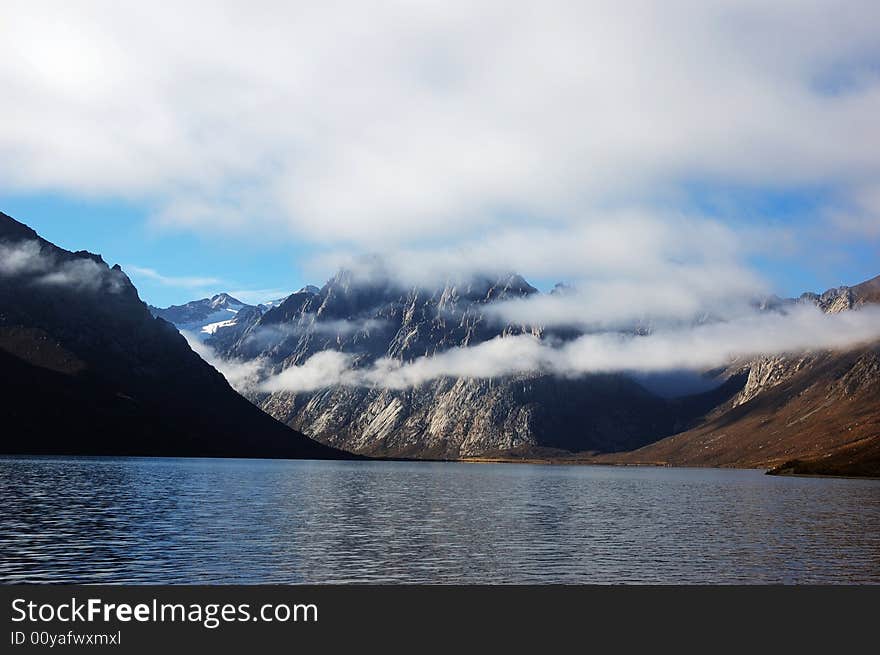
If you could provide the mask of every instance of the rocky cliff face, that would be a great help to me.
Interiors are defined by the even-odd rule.
[[[370,455],[443,458],[459,458],[533,447],[540,447],[574,451],[611,451],[635,448],[652,440],[656,434],[670,434],[674,419],[667,401],[655,397],[624,376],[591,376],[578,380],[562,380],[549,376],[519,376],[500,379],[443,378],[405,390],[334,386],[312,393],[276,393],[263,398],[259,403],[270,414],[332,446]]]
[[[279,457],[340,457],[340,453],[312,441],[265,415],[231,389],[224,378],[194,353],[173,325],[151,316],[133,285],[118,266],[108,267],[97,254],[66,251],[39,237],[34,231],[6,215],[0,213],[0,396],[1,453],[123,454]]]
[[[439,378],[404,390],[335,385],[309,392],[248,393],[249,397],[270,415],[324,443],[358,453],[392,456],[454,458],[520,449],[539,448],[602,452],[632,449],[673,432],[676,426],[693,419],[693,415],[683,416],[680,406],[654,395],[626,375],[594,375],[567,381],[546,375],[532,374],[489,379]],[[497,323],[486,309],[494,302],[530,296],[537,291],[518,275],[450,281],[433,289],[402,287],[386,280],[360,280],[343,270],[319,290],[307,289],[297,293],[235,333],[222,327],[207,341],[225,358],[264,362],[266,375],[304,364],[314,354],[330,350],[350,354],[356,366],[367,366],[382,358],[403,362],[464,346],[472,346],[500,336],[526,334],[555,339],[571,338],[574,334],[549,334],[540,327]]]
[[[761,356],[751,361],[742,368],[747,374],[746,382],[740,393],[733,399],[731,405],[735,407],[748,402],[762,393],[788,380],[804,367],[809,365],[815,358],[811,355],[790,356],[786,355],[777,355],[775,356]]]

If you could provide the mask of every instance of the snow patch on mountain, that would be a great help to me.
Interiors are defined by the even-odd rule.
[[[221,293],[209,298],[192,301],[183,305],[161,308],[149,307],[153,315],[172,323],[181,331],[185,331],[202,341],[214,335],[219,329],[236,325],[239,314],[242,310],[254,308],[225,293]]]

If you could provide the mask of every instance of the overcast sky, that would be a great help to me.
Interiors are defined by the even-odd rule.
[[[739,297],[753,289],[788,294],[857,282],[880,273],[880,5],[876,0],[586,1],[298,2],[156,3],[4,1],[0,35],[0,208],[67,248],[96,250],[124,267],[149,302],[165,305],[228,290],[249,301],[270,299],[310,282],[320,283],[335,267],[367,252],[383,255],[392,274],[417,281],[469,270],[514,269],[542,287],[561,279],[595,289],[614,287],[616,301],[626,304],[660,298],[699,303],[709,295]]]

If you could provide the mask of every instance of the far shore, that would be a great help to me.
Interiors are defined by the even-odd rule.
[[[569,457],[509,456],[475,456],[459,458],[423,458],[354,456],[349,460],[331,460],[308,458],[299,458],[295,459],[279,458],[212,456],[195,457],[168,455],[167,458],[184,459],[269,459],[288,461],[358,461],[362,463],[377,462],[422,463],[505,464],[601,466],[607,467],[638,468],[725,469],[763,471],[768,475],[783,477],[822,478],[880,480],[880,476],[871,474],[865,475],[855,475],[833,472],[810,472],[799,470],[802,463],[789,461],[770,467],[766,465],[756,466],[705,465],[663,462],[624,462],[599,459],[593,455],[581,455],[573,454]],[[62,457],[131,459],[143,458],[152,459],[166,457],[161,455],[112,454],[30,453],[0,453],[0,457]]]

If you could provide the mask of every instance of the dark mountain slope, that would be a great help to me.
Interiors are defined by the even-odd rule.
[[[3,427],[0,448],[2,453],[27,453],[336,458],[344,454],[314,442],[269,417],[233,391],[224,378],[195,354],[172,325],[152,316],[119,266],[108,267],[98,255],[63,250],[43,239],[26,226],[0,212],[0,423]]]

